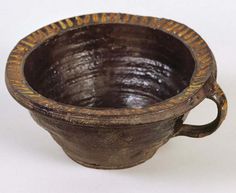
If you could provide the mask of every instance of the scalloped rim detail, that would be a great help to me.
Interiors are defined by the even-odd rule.
[[[137,124],[151,122],[165,119],[175,117],[189,111],[193,106],[187,105],[191,97],[200,91],[209,78],[216,70],[216,66],[213,54],[204,40],[196,32],[185,25],[172,20],[161,18],[141,16],[121,13],[97,13],[69,18],[48,25],[39,29],[20,40],[10,54],[7,62],[6,73],[6,81],[8,89],[11,94],[17,101],[30,110],[45,114],[55,118],[77,123],[106,124]],[[69,30],[76,29],[84,26],[102,24],[112,24],[110,23],[125,24],[129,24],[147,27],[160,30],[173,36],[181,41],[190,50],[195,62],[195,69],[190,84],[181,93],[159,103],[149,106],[137,109],[133,108],[122,108],[118,109],[106,108],[90,108],[74,106],[57,102],[43,96],[38,93],[30,87],[25,79],[23,71],[25,60],[30,53],[45,41],[54,36],[65,32]],[[196,105],[204,99],[204,94],[200,93],[197,98]]]

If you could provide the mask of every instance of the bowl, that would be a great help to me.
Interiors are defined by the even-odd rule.
[[[132,167],[145,161],[152,157],[160,146],[166,143],[170,138],[178,136],[203,137],[212,133],[220,126],[226,115],[227,103],[224,93],[216,82],[216,63],[213,55],[206,43],[197,33],[185,25],[168,19],[117,13],[97,13],[70,18],[50,24],[36,31],[19,41],[9,56],[6,68],[6,84],[11,95],[23,106],[27,108],[35,121],[49,132],[53,138],[70,158],[83,165],[94,168],[115,169]],[[194,125],[184,124],[184,120],[192,109],[206,98],[213,100],[217,104],[218,115],[211,123],[204,125]]]

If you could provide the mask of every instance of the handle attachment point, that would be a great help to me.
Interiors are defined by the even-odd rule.
[[[182,124],[180,127],[180,128],[174,136],[185,136],[198,138],[206,136],[212,134],[221,124],[225,118],[227,113],[227,100],[224,93],[220,87],[217,83],[214,83],[212,87],[209,90],[207,98],[215,102],[217,106],[218,112],[217,118],[208,124],[204,125],[196,125]]]

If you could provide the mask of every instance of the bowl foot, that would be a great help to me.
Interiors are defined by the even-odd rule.
[[[131,163],[126,165],[122,165],[108,166],[102,165],[91,163],[86,162],[82,161],[79,158],[78,160],[78,156],[74,155],[71,155],[73,154],[69,151],[64,149],[63,150],[69,158],[70,158],[77,163],[79,163],[79,164],[89,168],[100,169],[123,169],[130,168],[143,163],[153,157],[153,156],[156,152],[156,151],[149,156],[143,160],[141,160],[138,162]]]

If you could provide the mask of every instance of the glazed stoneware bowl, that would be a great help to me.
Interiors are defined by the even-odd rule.
[[[110,169],[127,168],[141,163],[152,157],[159,147],[175,136],[204,137],[214,132],[220,125],[226,116],[227,104],[225,96],[216,82],[216,65],[213,54],[203,39],[194,31],[188,27],[172,20],[117,13],[99,13],[70,18],[48,25],[32,33],[20,41],[12,51],[7,62],[6,73],[6,82],[9,92],[18,102],[29,110],[34,120],[40,125],[47,130],[68,156],[75,161],[88,167]],[[189,125],[183,123],[189,111],[206,98],[211,99],[216,103],[218,110],[218,115],[211,123],[204,125]]]

